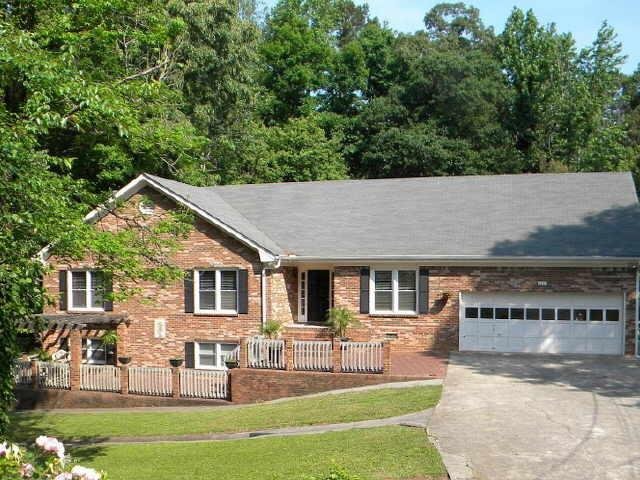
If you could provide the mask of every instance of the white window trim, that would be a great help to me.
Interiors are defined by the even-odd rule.
[[[206,370],[227,370],[226,365],[222,358],[222,353],[221,348],[222,344],[233,344],[233,342],[227,342],[205,341],[200,342],[194,342],[194,365],[195,369]],[[215,351],[216,363],[221,364],[216,366],[200,366],[200,344],[211,344],[215,345]]]
[[[96,338],[86,338],[86,364],[93,365],[107,365],[107,350],[108,346],[103,343],[100,339]],[[93,359],[91,354],[97,349],[90,346],[94,341],[102,343],[102,348],[104,351],[104,359],[100,361],[97,361]]]
[[[96,270],[81,270],[76,269],[72,270],[67,270],[67,311],[74,312],[105,312],[104,307],[91,307],[93,302],[92,293],[92,274],[99,272]],[[72,277],[72,273],[77,273],[79,272],[85,272],[86,298],[85,297],[87,307],[77,307],[73,306],[73,296]]]
[[[220,269],[202,269],[194,271],[194,314],[211,314],[234,315],[238,314],[237,308],[239,300],[238,296],[239,290],[239,277],[237,269],[229,269],[222,268]],[[199,278],[201,272],[215,272],[215,309],[200,309],[200,293]],[[236,309],[221,309],[221,272],[224,271],[233,272],[236,276]]]
[[[403,267],[383,267],[370,270],[369,287],[369,297],[370,313],[372,314],[389,315],[418,315],[419,289],[419,269],[415,269]],[[392,310],[377,310],[375,304],[375,275],[377,270],[384,271],[392,271]],[[416,310],[402,310],[398,309],[399,299],[398,271],[409,271],[414,269],[415,273],[415,300]]]

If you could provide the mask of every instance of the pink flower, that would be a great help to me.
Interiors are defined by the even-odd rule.
[[[31,478],[34,472],[34,466],[28,463],[27,464],[23,464],[20,470],[20,473],[23,478]]]
[[[64,472],[62,473],[61,473],[54,478],[54,480],[72,480],[72,474],[69,472]]]
[[[0,443],[0,457],[4,457],[7,455],[8,447],[6,442],[2,442],[4,443]]]
[[[71,471],[72,477],[73,480],[100,480],[101,476],[98,472],[92,469],[80,466],[74,466]]]
[[[36,445],[46,452],[51,453],[55,453],[60,460],[64,459],[65,452],[65,448],[62,442],[58,441],[56,438],[44,436],[39,436],[36,440]]]

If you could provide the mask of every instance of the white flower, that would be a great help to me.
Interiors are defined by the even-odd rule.
[[[23,478],[31,478],[34,472],[34,468],[32,464],[26,463],[28,464],[23,464],[20,470],[20,473]]]
[[[8,445],[7,447],[7,442],[2,442],[4,443],[0,443],[0,457],[4,457],[7,455]]]
[[[62,442],[58,441],[56,438],[44,436],[39,436],[36,440],[36,445],[42,449],[43,451],[56,454],[60,460],[64,459],[65,452],[65,448]]]
[[[35,441],[36,445],[41,448],[43,448],[48,439],[48,437],[44,435],[40,435],[42,436],[37,437]]]
[[[72,479],[77,480],[100,480],[101,477],[99,473],[93,469],[80,466],[74,466],[71,471]]]
[[[61,473],[54,478],[54,480],[72,480],[72,474],[69,472],[64,472],[62,473]]]

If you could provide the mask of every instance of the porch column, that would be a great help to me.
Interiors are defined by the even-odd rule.
[[[123,395],[129,395],[129,369],[128,365],[122,365],[118,368],[120,368],[120,393]]]
[[[383,351],[383,373],[386,374],[390,374],[391,366],[391,343],[387,341],[384,342]]]
[[[285,352],[285,369],[288,371],[294,371],[294,338],[284,338]]]
[[[126,348],[127,340],[127,335],[128,327],[126,323],[119,323],[116,328],[116,332],[118,339],[116,345],[116,357],[127,356]]]
[[[82,360],[82,339],[80,329],[75,329],[70,330],[69,337],[70,363],[69,367],[70,369],[70,390],[80,390],[80,372]]]
[[[341,373],[341,353],[342,355],[341,346],[341,340],[334,336],[332,339],[332,345],[333,353],[332,351],[333,367],[333,373]]]
[[[248,338],[240,338],[239,355],[239,359],[238,368],[248,368]]]
[[[180,368],[178,367],[171,367],[172,381],[172,397],[175,398],[179,398],[180,396]]]
[[[32,360],[31,361],[31,378],[32,380],[31,385],[33,389],[38,389],[39,387],[39,376],[38,361],[34,359]]]

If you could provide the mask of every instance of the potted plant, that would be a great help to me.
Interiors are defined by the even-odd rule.
[[[109,331],[104,332],[100,338],[100,339],[105,346],[112,345],[116,345],[119,339],[118,335],[117,335],[116,331],[112,330],[107,330]]]
[[[131,361],[132,357],[130,356],[120,356],[119,355],[118,360],[122,365],[128,365]]]
[[[171,358],[170,360],[169,358],[170,365],[175,368],[179,368],[183,363],[183,358]]]
[[[228,356],[225,360],[225,366],[229,369],[233,369],[238,367],[238,362],[236,359],[229,357]]]
[[[260,330],[261,334],[270,339],[274,339],[278,337],[282,328],[282,324],[274,320],[269,320],[262,325]]]
[[[327,313],[327,323],[334,335],[344,341],[350,340],[346,336],[348,328],[359,325],[359,323],[356,319],[352,311],[345,308],[332,308]]]

